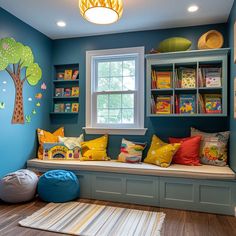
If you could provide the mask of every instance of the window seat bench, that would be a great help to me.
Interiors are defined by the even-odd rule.
[[[236,177],[234,172],[228,167],[220,167],[207,165],[197,166],[189,166],[174,164],[167,168],[164,168],[157,166],[149,164],[143,163],[134,164],[117,162],[118,161],[65,161],[61,160],[51,161],[46,160],[32,159],[27,162],[27,167],[30,168],[60,169],[65,169],[75,171],[92,171],[103,172],[120,173],[129,174],[144,175],[157,176],[180,177],[184,178],[205,179],[232,180]]]
[[[231,215],[234,215],[236,203],[236,186],[235,173],[228,167],[220,167],[204,165],[200,166],[194,166],[172,165],[167,168],[162,168],[157,166],[144,163],[136,164],[122,163],[115,161],[47,161],[36,159],[32,159],[27,161],[27,168],[37,172],[45,172],[52,169],[64,169],[73,171],[80,178],[81,194],[81,198],[86,198],[139,204],[198,211]]]

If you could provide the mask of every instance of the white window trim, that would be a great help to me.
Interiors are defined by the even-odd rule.
[[[147,129],[144,126],[144,47],[134,47],[130,48],[126,48],[114,49],[102,50],[86,51],[86,127],[83,128],[87,134],[106,134],[129,135],[144,135]],[[137,66],[139,69],[139,84],[138,84],[140,95],[138,100],[139,108],[138,110],[139,116],[138,128],[102,128],[92,127],[92,118],[91,120],[92,112],[92,88],[91,79],[94,72],[92,69],[93,67],[91,66],[94,58],[108,56],[115,56],[123,55],[128,54],[139,54]]]

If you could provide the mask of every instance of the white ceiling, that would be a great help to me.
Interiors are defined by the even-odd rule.
[[[84,20],[81,16],[78,9],[78,0],[0,0],[0,6],[20,19],[46,35],[53,39],[76,37],[114,33],[135,31],[190,26],[226,22],[233,4],[234,0],[123,0],[124,4],[124,10],[122,18],[114,24],[105,26],[92,24]],[[199,7],[199,11],[194,13],[187,12],[187,7],[193,4],[197,4]],[[56,27],[56,22],[59,20],[63,20],[67,23],[67,27],[63,28]]]

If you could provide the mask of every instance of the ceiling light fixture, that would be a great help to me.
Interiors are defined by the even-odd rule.
[[[121,0],[79,0],[79,6],[80,12],[83,17],[84,18],[90,22],[97,24],[110,24],[115,22],[121,18],[123,11],[123,1]]]
[[[66,25],[67,24],[63,21],[58,21],[57,24],[57,26],[61,27],[65,27]]]
[[[189,7],[188,10],[190,12],[195,12],[200,8],[196,5],[193,5]]]

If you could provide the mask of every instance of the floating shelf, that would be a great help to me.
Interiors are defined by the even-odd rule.
[[[54,115],[59,115],[57,114],[64,115],[77,115],[80,113],[78,112],[52,112],[49,114]]]
[[[59,97],[54,96],[53,99],[59,99],[63,100],[70,99],[77,99],[80,97],[76,96],[66,96],[62,97],[58,96]]]
[[[73,83],[77,82],[77,84],[79,80],[77,79],[75,80],[53,80],[53,83],[68,83],[68,82],[70,83],[73,82],[71,83],[75,82]]]

